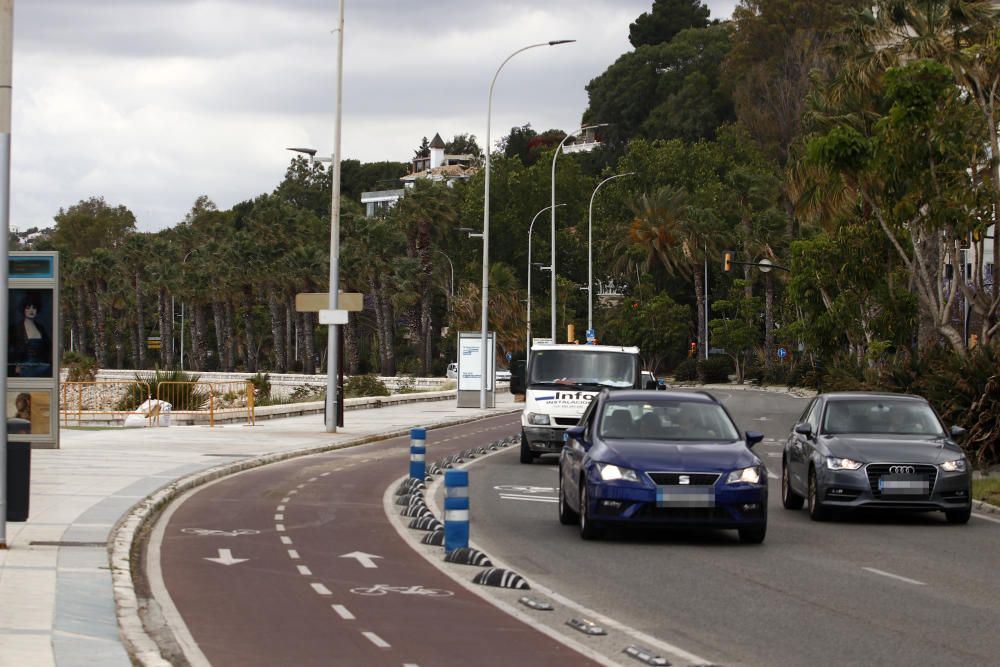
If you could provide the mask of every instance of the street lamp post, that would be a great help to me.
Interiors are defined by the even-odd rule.
[[[185,303],[182,299],[181,318],[180,345],[180,370],[184,371],[184,340],[185,318]],[[184,267],[189,256],[198,250],[198,248],[194,248],[185,255],[182,261],[181,273],[183,280],[184,271]]]
[[[625,172],[627,173],[617,174],[604,179],[596,186],[591,196],[588,211],[588,281],[586,290],[588,293],[588,332],[593,330],[593,288],[592,239],[592,212],[594,199],[598,191],[605,183],[618,178],[634,175],[636,172]]]
[[[491,139],[491,119],[493,90],[497,79],[502,69],[513,57],[526,50],[543,46],[552,46],[575,42],[575,40],[554,40],[546,42],[525,46],[511,53],[500,65],[497,69],[490,84],[488,100],[487,125],[485,148],[485,174],[484,197],[483,232],[482,283],[481,334],[481,372],[480,395],[480,409],[485,409],[488,384],[487,373],[488,366],[487,359],[488,298],[489,284],[489,229],[490,195]]]
[[[448,262],[450,269],[450,284],[448,305],[448,309],[450,312],[450,300],[454,295],[454,270],[452,261],[447,254],[440,250],[435,250],[434,252],[443,256]]]
[[[606,123],[581,127],[574,132],[566,135],[557,147],[553,156],[551,171],[551,244],[550,253],[551,279],[551,336],[553,343],[557,342],[556,329],[556,237],[555,193],[556,183],[555,177],[556,160],[564,145],[567,140],[587,130],[606,126]]]
[[[526,337],[526,362],[530,356],[531,336],[531,283],[532,263],[531,259],[532,249],[532,233],[535,222],[542,213],[552,207],[547,206],[536,213],[529,226],[528,237],[527,295],[527,309],[526,318],[527,322]],[[556,205],[557,207],[566,205],[561,203]]]
[[[10,217],[10,185],[12,70],[12,57],[14,0],[0,0],[0,238],[0,255],[3,259],[0,269],[0,312],[7,313],[8,305],[8,260]],[[7,436],[5,431],[0,449],[0,551],[7,548],[6,534],[7,500]],[[6,407],[7,387],[7,345],[0,345],[0,389],[0,423],[7,423]]]

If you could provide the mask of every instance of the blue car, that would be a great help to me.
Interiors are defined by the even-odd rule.
[[[598,539],[609,525],[641,525],[694,526],[738,530],[742,543],[761,543],[765,538],[767,522],[767,469],[750,448],[763,439],[763,433],[747,432],[743,438],[725,407],[708,392],[604,390],[593,399],[577,425],[566,430],[559,463],[559,519],[564,525],[578,524],[582,539]]]

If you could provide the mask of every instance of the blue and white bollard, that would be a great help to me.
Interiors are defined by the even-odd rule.
[[[446,553],[469,546],[469,511],[468,470],[445,470],[444,527],[444,535],[445,539],[444,548]]]
[[[410,478],[424,481],[426,473],[425,462],[426,450],[425,446],[426,432],[425,428],[413,428],[410,432],[411,441],[410,448],[410,465],[409,474]]]

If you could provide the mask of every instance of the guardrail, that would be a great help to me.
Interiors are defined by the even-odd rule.
[[[60,426],[82,426],[111,421],[124,421],[126,417],[134,413],[135,407],[152,398],[149,383],[134,381],[107,381],[65,382],[61,383]],[[151,411],[146,416],[149,425],[153,425],[153,415]]]
[[[235,380],[219,382],[185,382],[165,381],[157,383],[154,398],[162,403],[152,403],[153,396],[150,383],[136,380],[120,381],[62,382],[62,399],[60,407],[61,425],[91,426],[124,423],[127,417],[138,415],[147,420],[147,425],[169,425],[175,417],[185,418],[187,422],[207,421],[213,427],[217,419],[246,421],[250,425],[255,424],[254,389],[252,382],[245,380]],[[171,406],[168,411],[163,403]]]

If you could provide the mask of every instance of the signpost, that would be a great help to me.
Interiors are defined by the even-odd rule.
[[[782,362],[786,357],[787,355],[787,351],[785,347],[779,347],[777,351],[777,355]]]
[[[348,323],[348,312],[358,312],[363,310],[363,294],[338,292],[337,301],[338,309],[330,309],[330,293],[296,293],[295,306],[297,312],[318,312],[320,323],[324,325],[343,325]],[[332,370],[337,376],[337,381],[335,390],[339,399],[343,394],[343,369],[342,365],[343,355],[339,354],[330,357],[337,360],[338,368]],[[343,405],[343,400],[336,400],[336,426],[344,426]],[[343,346],[343,336],[337,336],[339,346]],[[326,400],[331,401],[333,397],[328,396]]]

